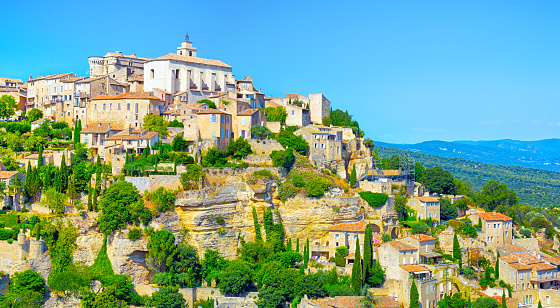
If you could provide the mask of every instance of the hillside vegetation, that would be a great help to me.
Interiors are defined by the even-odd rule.
[[[439,166],[451,172],[453,176],[464,181],[471,181],[475,188],[479,191],[489,180],[494,180],[505,183],[508,187],[514,189],[518,196],[521,204],[530,205],[551,206],[560,204],[560,173],[548,170],[513,166],[506,166],[477,162],[459,158],[445,157],[391,148],[376,146],[375,149],[382,157],[388,157],[395,154],[404,155],[408,154],[423,165],[427,167]]]

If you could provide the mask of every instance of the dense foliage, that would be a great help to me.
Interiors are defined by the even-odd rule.
[[[144,207],[144,203],[140,197],[136,188],[131,183],[123,181],[118,181],[111,184],[105,191],[101,197],[99,204],[101,211],[99,218],[99,229],[106,234],[110,234],[114,231],[120,229],[125,228],[127,224],[133,222],[138,224],[141,222],[146,224],[151,220],[152,216],[151,212]]]
[[[378,207],[383,206],[386,202],[388,198],[388,195],[383,193],[375,193],[367,191],[363,191],[365,192],[359,192],[360,197],[364,200],[372,207]]]

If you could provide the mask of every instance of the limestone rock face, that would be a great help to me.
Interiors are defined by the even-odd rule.
[[[347,174],[344,178],[349,179],[349,177],[354,165],[356,168],[357,179],[358,178],[372,169],[373,163],[372,153],[370,149],[363,144],[362,139],[353,139],[345,145],[347,154],[345,157],[345,162],[346,166]]]
[[[283,222],[286,234],[286,238],[292,238],[292,242],[297,237],[300,241],[305,241],[307,237],[313,242],[317,241],[324,244],[328,241],[328,228],[334,224],[356,221],[362,219],[364,212],[364,202],[359,198],[313,198],[298,196],[288,200],[283,204],[279,202],[279,213]]]
[[[145,261],[145,258],[148,251],[146,241],[142,239],[135,241],[129,240],[125,234],[121,232],[117,232],[112,236],[108,236],[107,241],[107,251],[113,270],[117,274],[122,274],[131,276],[131,280],[133,284],[146,284],[150,282],[150,272]]]
[[[218,250],[224,257],[232,259],[236,257],[240,238],[242,237],[247,241],[252,241],[254,237],[254,226],[252,214],[252,208],[271,207],[270,203],[256,201],[255,192],[249,185],[243,182],[233,182],[221,187],[208,187],[198,191],[188,191],[178,196],[176,203],[176,211],[180,219],[180,226],[188,231],[187,242],[197,248],[201,257],[207,249]],[[220,215],[226,222],[222,225],[218,224],[216,219]],[[262,192],[263,187],[259,186],[258,191]]]

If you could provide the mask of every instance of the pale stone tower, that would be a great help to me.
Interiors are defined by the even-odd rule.
[[[192,42],[189,41],[189,37],[188,32],[185,39],[186,40],[182,42],[180,47],[177,47],[177,54],[179,55],[196,57],[196,47],[195,49],[192,45]]]

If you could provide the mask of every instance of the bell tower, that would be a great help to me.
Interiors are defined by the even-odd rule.
[[[179,55],[196,57],[196,47],[195,49],[192,45],[192,42],[190,42],[188,33],[187,32],[185,39],[185,41],[181,42],[181,46],[179,47],[177,47],[177,54]]]

